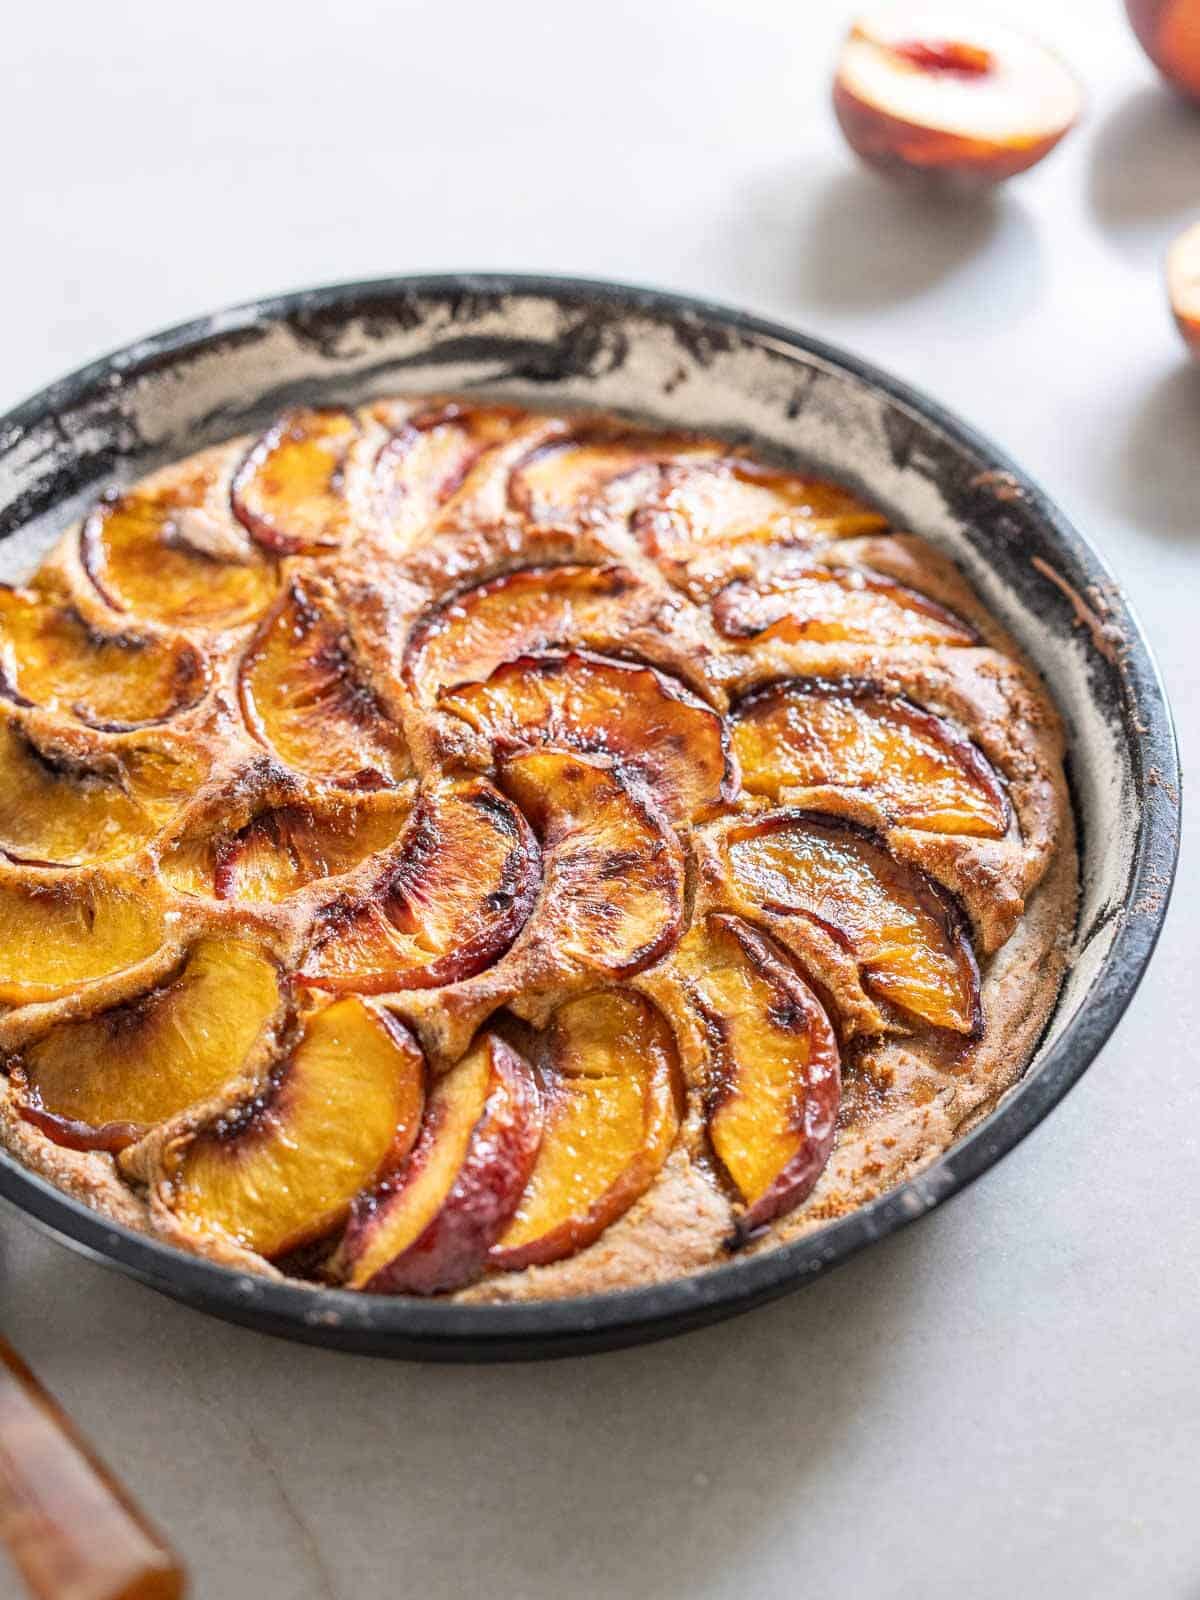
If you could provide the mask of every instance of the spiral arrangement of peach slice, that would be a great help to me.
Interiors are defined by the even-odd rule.
[[[905,665],[980,646],[976,625],[865,557],[899,535],[847,489],[756,462],[711,439],[496,406],[387,400],[359,408],[290,411],[254,442],[235,442],[102,500],[24,589],[0,588],[0,1056],[15,1114],[65,1151],[105,1152],[156,1228],[183,1245],[370,1292],[438,1293],[574,1255],[634,1210],[679,1151],[729,1197],[735,1246],[804,1202],[838,1137],[842,1072],[860,1042],[890,1035],[972,1043],[984,1027],[972,924],[917,847],[991,848],[1019,833],[1002,778],[960,726],[894,686]]]

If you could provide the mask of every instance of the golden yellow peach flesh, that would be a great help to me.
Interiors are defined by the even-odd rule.
[[[172,975],[143,995],[86,1020],[60,1023],[21,1053],[16,1067],[27,1111],[54,1139],[81,1147],[122,1148],[156,1124],[212,1096],[238,1077],[248,1056],[281,1006],[280,976],[276,965],[250,942],[216,935],[198,940]]]
[[[122,729],[162,721],[195,702],[204,689],[204,667],[198,652],[184,640],[128,631],[113,633],[92,626],[69,604],[31,590],[17,590],[0,585],[0,692],[16,702],[65,713],[100,729]]]
[[[782,918],[804,918],[824,930],[835,943],[853,955],[871,992],[930,1024],[973,1037],[981,1026],[978,969],[965,925],[955,905],[926,875],[894,858],[882,843],[861,829],[810,813],[781,811],[739,826],[728,834],[725,847],[735,879],[749,900]]]
[[[57,999],[87,985],[117,975],[148,959],[162,946],[166,933],[165,915],[159,895],[136,879],[94,871],[54,877],[17,876],[10,868],[0,876],[0,1004],[19,1005]]]
[[[785,790],[829,786],[860,794],[878,804],[890,821],[921,830],[988,838],[1004,837],[1009,825],[1009,805],[995,773],[978,748],[944,721],[901,697],[882,694],[868,684],[795,680],[749,696],[733,713],[733,741],[746,790],[777,801]]]
[[[273,1071],[265,1088],[184,1138],[168,1152],[162,1196],[169,1210],[190,1229],[221,1232],[247,1248],[272,1259],[330,1232],[344,1219],[355,1196],[408,1154],[419,1128],[424,1095],[424,1060],[414,1041],[395,1020],[354,997],[337,1001],[308,1019],[298,1044]]]

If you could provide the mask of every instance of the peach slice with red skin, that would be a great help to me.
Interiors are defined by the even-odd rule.
[[[140,490],[106,496],[84,522],[80,537],[80,560],[102,598],[116,610],[164,624],[211,629],[234,627],[257,618],[272,600],[278,584],[277,567],[250,542],[241,526],[227,514],[219,516],[201,504],[209,481],[203,476],[158,493]]]
[[[827,539],[862,535],[884,531],[888,520],[841,486],[825,481],[729,458],[693,467],[664,469],[658,494],[634,514],[632,527],[650,556],[674,566],[697,554],[713,550],[727,552],[740,545],[804,545]]]
[[[678,1131],[683,1108],[683,1084],[674,1042],[666,1024],[650,1002],[629,990],[588,994],[559,1008],[551,1022],[540,1077],[545,1122],[537,1159],[514,1216],[490,1252],[489,1264],[505,1271],[568,1257],[592,1242],[649,1188],[664,1164]]]
[[[760,579],[736,580],[722,589],[713,602],[713,618],[720,632],[730,639],[778,640],[785,642],[954,645],[967,646],[978,643],[978,636],[966,622],[924,595],[883,575],[863,568],[842,568],[813,565],[786,569]]]
[[[352,996],[335,1002],[309,1018],[294,1049],[272,1071],[265,1089],[171,1143],[164,1153],[159,1197],[171,1214],[190,1230],[220,1233],[272,1260],[331,1233],[347,1216],[355,1196],[405,1160],[417,1137],[424,1100],[425,1059],[407,1031],[390,1015]]]
[[[490,741],[499,755],[542,745],[610,756],[625,776],[646,787],[674,823],[690,822],[736,794],[737,775],[730,757],[728,732],[719,713],[655,669],[579,652],[564,655],[525,656],[499,666],[488,679],[441,692],[438,707],[463,719]]]
[[[0,693],[16,703],[68,714],[99,730],[122,731],[163,721],[195,703],[205,687],[205,671],[199,652],[183,639],[160,637],[129,629],[113,633],[92,625],[72,606],[48,594],[0,585]]]
[[[1180,236],[1173,244],[1168,256],[1167,273],[1170,304],[1179,331],[1192,353],[1200,358],[1200,224],[1196,224]],[[1200,75],[1200,12],[1197,12],[1197,70]]]
[[[406,531],[415,531],[431,520],[457,493],[473,468],[487,452],[505,441],[522,419],[521,411],[508,407],[472,407],[450,402],[413,415],[382,447],[376,461],[376,477],[391,526]]]
[[[302,976],[316,988],[365,993],[434,987],[474,975],[504,952],[519,932],[536,898],[539,880],[539,848],[522,814],[485,779],[444,780],[423,790],[391,864],[366,896],[336,900],[320,912]]]
[[[76,1148],[123,1149],[158,1123],[217,1093],[238,1075],[248,1055],[281,1008],[280,978],[275,964],[250,943],[234,938],[213,936],[199,940],[171,975],[144,995],[86,1020],[62,1022],[21,1052],[12,1071],[20,1090],[22,1114],[57,1142]]]
[[[164,943],[166,926],[162,902],[149,886],[134,878],[98,870],[34,878],[0,871],[0,1004],[16,1006],[59,999],[83,987],[127,971],[152,957]]]
[[[665,817],[651,801],[627,788],[610,762],[551,749],[538,749],[511,757],[500,764],[500,785],[514,798],[539,835],[544,859],[544,886],[528,935],[560,974],[624,979],[652,965],[675,943],[683,924],[685,873],[682,847]]]
[[[411,816],[411,799],[391,790],[372,794],[330,793],[266,802],[238,827],[223,826],[217,817],[196,824],[163,855],[160,872],[169,884],[185,893],[243,902],[280,902],[316,880],[346,873],[371,856],[392,848]]]
[[[1152,62],[1169,84],[1193,100],[1200,101],[1200,11],[1195,0],[1126,0],[1126,10],[1136,36]]]
[[[495,1034],[484,1034],[465,1057],[433,1083],[419,1139],[404,1167],[374,1191],[355,1202],[347,1230],[333,1263],[333,1273],[350,1287],[368,1292],[430,1294],[459,1288],[480,1274],[491,1248],[511,1218],[532,1171],[542,1132],[542,1107],[533,1071],[525,1059]]]
[[[202,760],[190,749],[162,736],[144,735],[134,743],[102,744],[90,735],[83,741],[17,715],[0,712],[0,851],[13,860],[40,866],[75,866],[128,856],[142,847],[181,805],[198,783],[205,768]]]
[[[1027,170],[1045,157],[1075,124],[1082,110],[1082,96],[1074,77],[1053,53],[1017,32],[982,19],[964,19],[961,7],[915,4],[872,12],[852,26],[837,67],[833,93],[834,111],[849,144],[863,161],[885,174],[974,187],[990,186]]]
[[[820,1177],[834,1144],[840,1099],[840,1057],[834,1030],[822,1004],[774,941],[738,917],[715,912],[691,934],[681,950],[680,965],[689,999],[700,1015],[710,1057],[705,1093],[709,1135],[714,1151],[746,1207],[736,1223],[739,1240],[802,1203]]]
[[[535,523],[551,522],[569,516],[602,494],[612,483],[641,468],[712,458],[722,452],[716,442],[684,434],[647,432],[599,423],[539,444],[514,468],[509,483],[509,503]]]
[[[461,592],[431,611],[414,627],[405,649],[404,670],[407,683],[427,703],[432,703],[441,689],[486,679],[499,665],[517,658],[562,648],[604,649],[622,636],[624,603],[639,586],[633,574],[621,566],[564,565],[521,568]]]
[[[832,786],[862,793],[877,803],[891,821],[916,829],[987,838],[1003,838],[1010,823],[1009,803],[994,771],[978,748],[943,720],[901,696],[888,696],[868,681],[796,679],[755,691],[740,702],[732,716],[733,740],[747,791],[778,801],[784,789]]]
[[[343,618],[330,595],[306,578],[295,575],[272,611],[266,616],[242,663],[238,680],[242,710],[251,733],[288,767],[321,781],[349,788],[372,789],[394,785],[412,772],[404,736],[374,689]]]
[[[813,813],[788,808],[736,826],[725,836],[724,847],[733,877],[750,901],[779,918],[801,917],[814,923],[859,964],[868,990],[924,1022],[973,1038],[982,1026],[978,968],[963,916],[949,896],[921,871],[897,860],[869,830]]]
[[[298,409],[285,414],[255,443],[233,478],[231,493],[233,514],[263,548],[278,555],[311,554],[341,547],[351,535],[352,527],[345,491],[344,473],[349,455],[361,432],[357,419],[348,412],[337,409]]]

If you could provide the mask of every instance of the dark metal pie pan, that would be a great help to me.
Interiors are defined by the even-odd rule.
[[[853,357],[785,327],[676,295],[598,282],[505,275],[394,278],[297,292],[221,312],[130,345],[57,382],[0,419],[0,576],[20,575],[94,494],[207,444],[255,427],[298,398],[345,403],[383,392],[484,390],[535,404],[603,407],[741,438],[857,487],[952,556],[1047,678],[1067,723],[1069,780],[1081,838],[1082,903],[1070,970],[1054,1016],[1029,1071],[986,1120],[917,1178],[799,1241],[683,1279],[627,1292],[519,1305],[479,1306],[318,1290],[264,1280],[206,1262],[110,1223],[0,1153],[0,1195],[69,1244],[192,1306],[272,1333],[360,1352],[440,1359],[517,1359],[600,1350],[669,1335],[730,1315],[800,1286],[954,1195],[996,1162],[1040,1121],[1085,1071],[1125,1010],[1149,961],[1165,916],[1179,842],[1179,768],[1169,710],[1148,643],[1105,563],[1036,486],[994,446],[922,395]]]

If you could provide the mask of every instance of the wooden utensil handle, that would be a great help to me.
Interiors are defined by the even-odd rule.
[[[181,1565],[10,1345],[0,1337],[0,1536],[35,1600],[178,1600],[185,1593],[186,1579]]]

